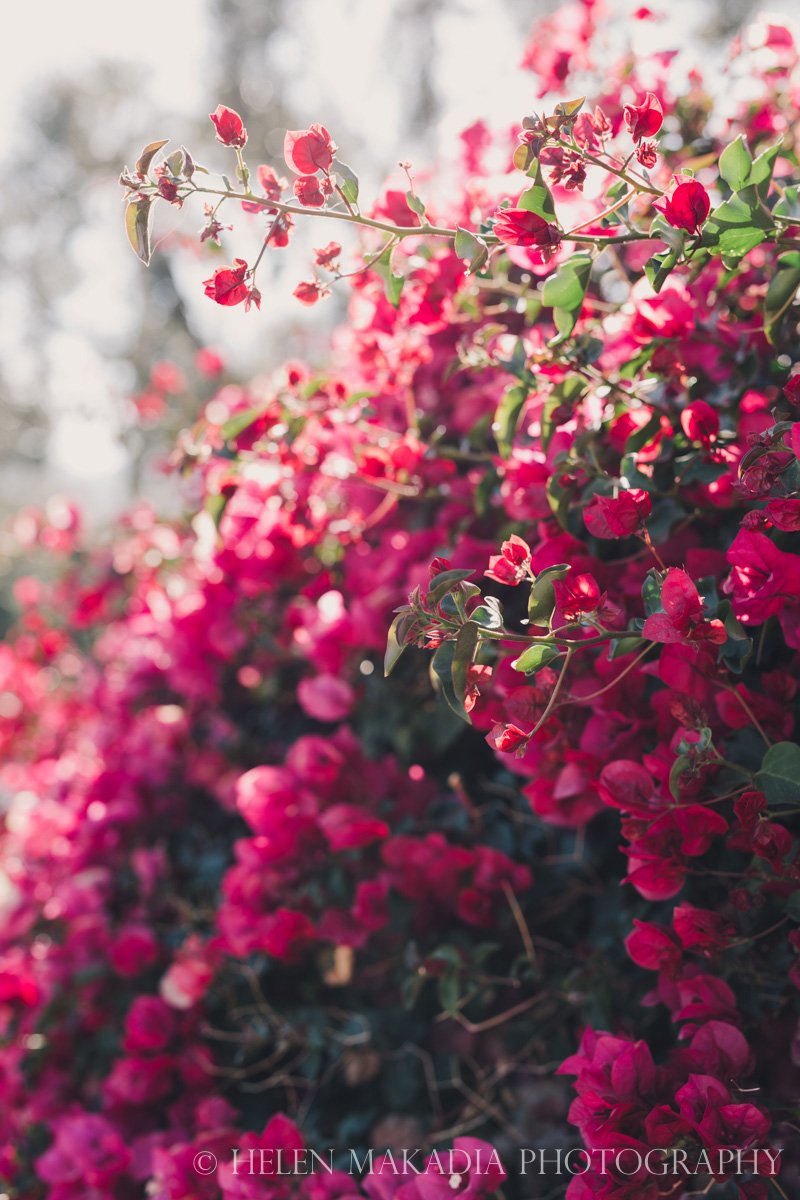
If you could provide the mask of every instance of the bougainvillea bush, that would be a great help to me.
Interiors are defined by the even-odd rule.
[[[475,124],[460,139],[460,173],[433,203],[412,175],[368,201],[323,124],[287,134],[285,164],[252,163],[241,117],[220,105],[211,118],[231,168],[218,179],[188,151],[153,143],[124,175],[129,238],[144,260],[162,208],[205,205],[202,241],[222,246],[204,287],[211,301],[244,309],[269,304],[269,263],[305,218],[321,230],[312,273],[294,292],[301,304],[322,301],[332,285],[352,289],[348,321],[335,333],[324,372],[293,362],[249,386],[223,381],[175,447],[171,465],[191,504],[187,521],[164,523],[142,505],[102,545],[88,543],[70,506],[22,514],[15,525],[25,566],[42,551],[62,564],[49,583],[20,568],[17,627],[0,651],[3,823],[0,844],[0,1178],[13,1200],[249,1200],[258,1196],[435,1200],[444,1196],[785,1198],[798,1194],[800,903],[800,752],[796,728],[800,631],[800,428],[798,54],[788,29],[762,21],[742,35],[713,94],[667,52],[613,63],[603,49],[603,15],[590,3],[563,7],[533,33],[523,59],[541,108],[508,133]],[[256,229],[264,252],[249,262],[238,239]],[[361,238],[347,251],[330,239],[339,223]]]

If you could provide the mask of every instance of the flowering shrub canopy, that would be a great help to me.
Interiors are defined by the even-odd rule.
[[[615,65],[590,103],[570,99],[523,121],[515,143],[476,124],[462,136],[462,184],[435,213],[410,184],[368,206],[324,126],[286,133],[291,188],[272,166],[247,167],[242,118],[220,105],[212,116],[217,138],[235,157],[237,187],[213,183],[188,152],[153,143],[124,175],[129,238],[146,261],[154,208],[208,197],[204,241],[221,241],[220,203],[264,224],[265,262],[303,214],[364,227],[363,261],[344,273],[339,242],[323,244],[297,299],[313,304],[341,274],[351,276],[352,305],[324,376],[291,362],[265,384],[222,384],[174,451],[174,468],[191,475],[197,509],[189,523],[163,524],[144,505],[129,515],[109,548],[88,548],[67,505],[17,519],[20,546],[64,557],[57,581],[17,580],[18,628],[0,651],[4,814],[0,943],[0,1175],[10,1196],[67,1200],[287,1197],[422,1200],[458,1193],[652,1199],[696,1192],[752,1200],[796,1191],[800,866],[794,834],[800,805],[796,654],[800,648],[800,371],[796,367],[800,232],[795,134],[800,88],[797,51],[786,28],[761,23],[735,48],[734,68],[747,67],[750,96],[717,114],[697,72],[686,90],[671,81],[671,55]],[[346,1167],[305,1177],[241,1174],[229,1154],[449,1147],[484,1156],[486,1168],[353,1178]],[[544,96],[594,69],[598,5],[564,5],[533,34],[524,60]],[[507,1171],[517,1147],[583,1148],[587,1167],[557,1180]],[[204,285],[217,304],[258,306],[257,267],[234,255]],[[494,182],[486,162],[496,150],[507,168]]]

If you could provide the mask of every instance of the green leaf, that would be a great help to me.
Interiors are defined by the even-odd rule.
[[[562,652],[556,647],[547,643],[530,645],[512,664],[512,668],[527,675],[532,675],[560,656]]]
[[[481,239],[469,231],[457,225],[454,243],[455,252],[458,257],[468,261],[467,274],[472,274],[482,269],[488,258],[488,247]]]
[[[644,648],[645,643],[645,639],[639,637],[632,633],[631,637],[621,638],[612,641],[608,652],[608,658],[611,661],[624,657],[636,651]]]
[[[663,585],[663,579],[657,569],[653,568],[648,571],[642,586],[642,598],[646,617],[663,611],[661,600],[661,593]]]
[[[426,212],[424,203],[416,196],[414,192],[409,189],[406,193],[406,200],[409,208],[420,217],[423,221],[426,220]]]
[[[704,228],[701,243],[705,247],[713,248],[718,245],[720,236],[725,229],[746,229],[760,228],[769,231],[772,226],[772,218],[761,207],[758,195],[755,188],[749,186],[740,192],[735,194],[712,211]]]
[[[764,303],[764,318],[765,332],[769,341],[773,343],[783,318],[791,305],[800,286],[800,252],[792,251],[780,256],[777,261],[777,268],[770,281]]]
[[[800,802],[800,745],[793,742],[781,742],[772,746],[764,757],[761,768],[755,777],[756,786],[764,793],[770,806],[794,805]]]
[[[758,155],[753,163],[748,182],[756,187],[759,196],[762,200],[766,198],[769,190],[775,163],[782,145],[782,138],[774,145],[766,148],[762,153]]]
[[[578,307],[582,304],[588,282],[592,260],[587,253],[579,253],[566,260],[556,273],[547,278],[543,287],[543,302],[546,306],[563,308],[569,310]]]
[[[474,661],[479,644],[480,636],[480,627],[474,621],[468,621],[460,629],[455,642],[455,650],[451,668],[452,681],[454,693],[459,702],[458,715],[470,720],[464,708],[464,700],[468,684],[468,672]]]
[[[142,262],[146,265],[150,263],[152,251],[151,244],[152,202],[150,197],[142,197],[127,203],[125,215],[125,226],[128,239],[134,251]]]
[[[720,157],[719,166],[720,174],[732,191],[737,192],[749,182],[753,163],[750,153],[743,135],[741,135],[725,148]]]
[[[164,162],[169,172],[174,178],[182,175],[184,171],[185,157],[185,152],[181,147],[168,156]]]
[[[219,432],[224,441],[233,440],[251,425],[262,415],[263,409],[254,407],[235,414],[222,425]]]
[[[670,793],[675,800],[680,801],[681,797],[681,778],[687,771],[691,769],[691,759],[684,754],[677,757],[670,771],[669,778],[669,787]]]
[[[759,244],[764,241],[767,235],[766,231],[752,228],[730,228],[722,231],[719,236],[718,243],[719,249],[724,256],[738,260]]]
[[[540,572],[536,577],[531,587],[528,604],[528,619],[533,625],[548,623],[555,605],[555,593],[553,585],[556,581],[564,578],[572,568],[567,564],[556,564]]]
[[[681,250],[670,248],[652,256],[645,265],[645,273],[654,291],[658,293],[677,264],[681,255]]]
[[[400,612],[394,619],[388,632],[386,649],[384,659],[384,676],[388,677],[406,648],[406,643],[400,639],[408,623],[408,612]]]
[[[784,188],[781,196],[778,200],[773,209],[773,213],[777,216],[787,217],[792,220],[796,220],[800,219],[800,188],[795,185],[789,185]]]
[[[392,265],[392,246],[387,246],[383,252],[371,265],[383,282],[386,298],[392,306],[398,307],[405,280],[403,276],[395,274]]]
[[[492,427],[501,457],[505,459],[509,456],[520,415],[530,392],[529,388],[521,384],[515,384],[508,388],[504,394],[496,410]]]
[[[452,591],[463,581],[467,580],[475,573],[471,570],[465,569],[451,569],[435,575],[430,582],[427,594],[427,602],[429,607],[434,606],[440,602],[446,594]]]
[[[573,100],[557,103],[554,109],[554,114],[559,117],[570,120],[573,120],[578,114],[585,103],[585,97],[580,97]]]
[[[490,630],[497,630],[503,627],[503,618],[499,602],[494,596],[487,596],[483,604],[473,609],[470,615],[470,619],[482,628]]]
[[[437,690],[441,692],[450,708],[463,720],[468,721],[463,705],[463,697],[459,697],[456,692],[453,681],[453,666],[456,655],[456,641],[450,640],[442,643],[437,649],[433,656],[430,669],[433,683]]]
[[[146,175],[155,156],[162,147],[166,145],[169,139],[161,139],[148,144],[142,151],[135,165],[136,171],[142,175]]]
[[[337,180],[343,196],[352,206],[357,205],[359,193],[359,183],[358,178],[348,165],[335,158],[332,164],[337,176]]]
[[[454,975],[442,975],[437,982],[437,990],[439,1001],[444,1011],[448,1016],[453,1017],[458,1013],[460,1001],[460,985],[458,977]]]
[[[563,264],[554,275],[550,276],[545,282],[542,291],[543,305],[554,308],[554,320],[559,336],[552,344],[556,344],[568,337],[573,331],[582,307],[591,274],[592,259],[589,254],[582,252],[574,255]]]
[[[654,254],[645,265],[645,272],[654,290],[658,293],[671,272],[679,261],[683,253],[687,235],[685,231],[673,228],[660,213],[651,223],[649,234],[666,243],[667,249]]]
[[[552,194],[543,179],[541,165],[538,161],[533,185],[520,195],[518,203],[519,207],[532,212],[550,222],[554,222],[556,218],[555,208]]]

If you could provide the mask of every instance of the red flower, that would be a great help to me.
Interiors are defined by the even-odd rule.
[[[298,284],[293,293],[296,299],[306,306],[312,306],[329,294],[329,290],[318,280],[304,281]]]
[[[177,207],[182,207],[182,199],[180,198],[177,184],[162,175],[158,181],[158,192],[160,196]]]
[[[642,632],[644,637],[660,643],[684,643],[706,641],[716,644],[723,644],[728,638],[722,621],[716,619],[709,621],[704,620],[701,599],[694,583],[685,571],[678,568],[669,568],[662,587],[661,598],[663,613],[654,613],[646,618]]]
[[[494,223],[494,232],[501,242],[510,245],[529,247],[541,247],[556,248],[562,240],[562,234],[556,225],[548,222],[542,217],[535,213],[522,208],[508,208],[497,210]]]
[[[800,531],[800,499],[776,499],[768,501],[765,512],[771,523],[777,528],[787,532]]]
[[[210,118],[216,129],[217,140],[224,145],[242,148],[247,142],[247,133],[240,115],[232,109],[220,104]]]
[[[652,92],[647,92],[641,104],[637,105],[626,105],[623,110],[625,123],[633,138],[637,142],[644,138],[649,138],[655,135],[661,128],[663,121],[663,108],[657,97]]]
[[[213,276],[204,282],[205,295],[221,305],[226,306],[234,306],[246,300],[250,291],[245,279],[249,268],[245,260],[236,258],[232,267],[222,267],[215,270]]]
[[[631,960],[644,969],[648,970],[665,971],[669,974],[674,974],[681,965],[683,956],[681,949],[670,932],[660,926],[634,918],[635,929],[625,938],[625,945]]]
[[[649,493],[642,489],[628,489],[619,493],[616,497],[611,497],[598,495],[594,496],[584,511],[584,521],[589,534],[602,539],[612,539],[631,535],[637,531],[650,514],[652,505]]]
[[[648,169],[652,169],[657,164],[657,152],[655,144],[650,142],[642,142],[637,146],[636,153],[636,160],[643,166]]]
[[[294,180],[293,188],[294,194],[303,206],[318,208],[325,204],[325,196],[315,175],[301,176]]]
[[[284,152],[285,160],[290,169],[299,175],[312,175],[320,170],[327,171],[332,164],[337,148],[326,129],[321,124],[313,124],[307,130],[287,131],[284,143]]]
[[[784,622],[790,614],[786,611],[796,608],[800,592],[800,563],[796,555],[780,550],[765,534],[744,529],[738,533],[726,556],[732,568],[729,578],[723,583],[723,591],[732,596],[734,613],[745,624],[761,624],[771,616],[778,615]]]
[[[680,422],[684,433],[690,441],[700,443],[706,448],[716,440],[719,430],[719,417],[716,411],[705,401],[700,400],[687,405],[681,413]]]
[[[670,195],[654,203],[653,207],[662,213],[672,227],[683,229],[690,233],[697,233],[702,224],[708,216],[710,209],[710,199],[704,187],[697,180],[691,179],[683,181],[676,175],[674,189]]]
[[[490,557],[488,570],[484,574],[489,578],[496,582],[516,587],[525,577],[530,563],[530,549],[527,543],[516,535],[513,535],[501,545],[501,555]]]
[[[640,763],[625,759],[618,759],[605,765],[602,770],[598,782],[598,791],[604,803],[630,813],[647,814],[652,812],[652,800],[654,793],[654,784],[651,775]]]
[[[525,747],[530,736],[514,724],[497,723],[486,737],[488,744],[498,751],[508,753]]]
[[[258,165],[256,172],[257,179],[266,199],[279,201],[287,185],[286,179],[279,176],[270,165]],[[246,201],[242,201],[243,210],[256,213],[260,212],[275,213],[274,209],[266,208],[263,204]]]
[[[716,950],[728,945],[735,935],[735,928],[719,914],[710,910],[701,909],[686,903],[676,906],[673,915],[673,926],[684,947],[704,952]]]
[[[783,391],[784,396],[790,404],[794,407],[800,406],[800,372],[792,375],[784,386]]]
[[[578,621],[583,615],[597,611],[605,600],[605,593],[601,593],[596,579],[590,574],[568,575],[562,580],[554,580],[553,587],[556,601],[553,622],[554,628],[559,628],[564,624]]]
[[[317,266],[330,270],[334,269],[334,265],[340,257],[342,250],[341,244],[331,240],[324,248],[318,248],[314,250],[315,262]]]

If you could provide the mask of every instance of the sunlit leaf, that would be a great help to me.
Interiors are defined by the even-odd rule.
[[[140,197],[127,203],[125,215],[125,226],[128,239],[134,251],[142,262],[147,266],[150,261],[152,252],[150,235],[152,215],[152,202],[150,197]]]

